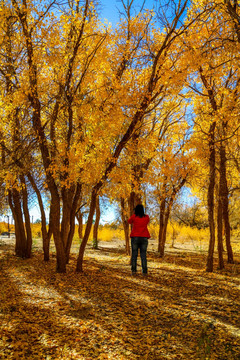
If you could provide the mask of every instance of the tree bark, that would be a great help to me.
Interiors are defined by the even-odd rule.
[[[220,170],[221,188],[222,210],[224,225],[225,231],[226,247],[227,249],[228,263],[234,264],[233,252],[231,244],[231,230],[229,218],[229,194],[227,181],[226,170],[226,150],[224,144],[221,144],[220,149]]]
[[[223,213],[222,198],[222,194],[221,175],[219,178],[218,201],[217,220],[217,229],[218,249],[218,255],[219,265],[219,269],[223,269],[224,268],[223,249]]]
[[[134,191],[131,191],[129,198],[129,207],[130,217],[134,212],[134,210],[136,206],[136,198],[135,194],[136,195]]]
[[[100,184],[99,182],[98,186],[95,186],[92,191],[91,198],[90,207],[89,211],[88,218],[85,231],[84,236],[81,243],[78,256],[77,263],[76,271],[79,272],[83,272],[83,259],[85,248],[87,244],[91,230],[93,219],[94,214],[96,206],[96,201]]]
[[[25,229],[27,242],[26,245],[26,258],[30,258],[31,257],[32,249],[32,235],[30,218],[28,204],[28,198],[27,187],[25,179],[23,175],[21,175],[20,178],[22,186],[22,198],[23,208],[25,223]]]
[[[41,229],[43,244],[44,261],[49,261],[49,248],[50,238],[48,237],[47,226],[46,217],[42,198],[41,193],[31,173],[29,172],[27,175],[28,178],[31,184],[31,185],[37,196],[39,206],[41,215]]]
[[[164,256],[166,240],[167,232],[167,228],[169,220],[170,215],[175,198],[178,193],[184,185],[188,177],[184,177],[179,179],[177,184],[173,186],[171,195],[170,196],[168,202],[166,197],[162,197],[161,201],[160,202],[160,211],[159,232],[159,239],[158,248],[159,256],[162,257]],[[164,186],[164,194],[166,190]]]
[[[26,258],[27,254],[27,240],[24,226],[22,210],[21,204],[20,195],[17,189],[13,188],[11,192],[10,189],[8,193],[9,203],[14,218],[15,226],[15,232],[16,240],[15,249],[16,255],[22,258]]]
[[[162,257],[164,256],[164,240],[163,236],[164,232],[165,211],[166,205],[166,200],[164,196],[160,201],[160,205],[159,220],[159,226],[158,243],[158,252],[161,258]]]
[[[172,207],[176,194],[175,194],[170,198],[169,205],[168,203],[166,207],[166,200],[164,200],[165,204],[164,203],[164,208],[160,209],[160,212],[163,211],[163,219],[160,219],[161,223],[161,224],[159,227],[159,256],[164,258],[166,240],[167,234],[167,229],[170,215]]]
[[[95,244],[95,248],[98,248],[98,231],[100,219],[101,214],[100,209],[99,196],[97,196],[96,202],[95,217],[96,215],[95,220],[95,221],[93,229],[93,240],[96,245]]]
[[[70,226],[70,218],[72,206],[74,195],[76,189],[76,185],[74,184],[73,183],[69,189],[65,187],[62,188],[62,211],[61,230],[61,239],[64,245],[65,249],[67,248],[68,234],[69,236]]]
[[[52,196],[51,203],[50,219],[53,235],[53,237],[56,249],[56,253],[57,261],[56,268],[57,272],[64,273],[66,272],[66,255],[64,245],[61,238],[60,225],[60,199],[58,194],[57,192]]]
[[[128,212],[126,208],[125,199],[123,198],[120,199],[121,209],[121,217],[124,231],[125,241],[125,251],[127,255],[130,255],[130,251],[129,234],[129,227],[128,220],[129,216]]]
[[[214,247],[215,245],[215,232],[214,209],[214,200],[215,178],[215,156],[216,158],[215,151],[215,132],[216,122],[214,122],[210,125],[209,134],[209,144],[208,142],[209,150],[209,173],[208,196],[207,195],[208,202],[208,218],[210,234],[208,253],[207,263],[206,270],[208,272],[212,272],[213,270]]]
[[[78,227],[78,235],[80,240],[82,240],[83,236],[83,215],[81,211],[79,211],[76,216],[77,216],[78,224],[79,224]]]
[[[82,189],[82,185],[79,183],[77,183],[76,189],[72,203],[70,215],[70,224],[68,236],[67,240],[66,251],[66,259],[67,263],[69,262],[69,258],[71,246],[72,244],[73,238],[75,231],[75,218],[78,204]]]

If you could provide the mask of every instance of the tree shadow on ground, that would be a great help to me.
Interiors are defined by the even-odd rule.
[[[54,261],[44,264],[41,253],[36,253],[32,259],[24,260],[15,257],[12,250],[5,249],[1,265],[2,295],[1,310],[2,328],[2,340],[1,349],[4,359],[16,359],[21,355],[23,359],[138,359],[226,359],[231,360],[240,359],[239,324],[239,304],[240,295],[238,279],[219,274],[207,274],[191,267],[189,263],[185,266],[170,262],[171,257],[165,262],[157,263],[149,256],[150,275],[146,278],[139,275],[132,277],[129,270],[128,258],[118,251],[95,251],[95,257],[85,260],[85,274],[75,274],[76,257],[72,255],[72,261],[68,267],[68,274],[56,274]],[[105,253],[104,260],[98,258],[101,253]],[[118,260],[120,254],[123,261]]]
[[[156,251],[148,251],[148,259],[155,262],[162,263],[166,263],[173,264],[178,266],[189,267],[195,269],[205,270],[207,261],[207,252],[199,251],[187,251],[183,252],[182,249],[179,252],[178,248],[171,248],[171,251],[166,251],[164,257],[160,257]],[[225,259],[225,269],[222,270],[221,273],[226,273],[226,275],[240,275],[240,256],[238,253],[235,257],[235,264],[227,264],[226,253],[224,253]],[[126,252],[124,246],[118,247],[104,246],[100,246],[96,251],[100,254],[107,254],[105,255],[113,254],[125,256]],[[214,271],[218,270],[218,259],[215,255],[214,262]],[[91,252],[94,252],[93,248]]]

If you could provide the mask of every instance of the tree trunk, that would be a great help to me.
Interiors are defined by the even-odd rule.
[[[226,151],[225,146],[221,143],[220,150],[220,175],[222,190],[221,189],[222,203],[223,218],[225,230],[226,245],[228,258],[228,263],[234,264],[232,245],[231,247],[231,231],[229,217],[229,194],[227,181],[226,170]]]
[[[160,257],[163,257],[164,255],[164,220],[165,214],[166,202],[165,198],[162,198],[160,201],[160,206],[159,223],[159,227],[158,244],[158,252]]]
[[[67,244],[68,236],[70,229],[70,222],[71,212],[74,194],[75,192],[76,187],[74,184],[68,189],[64,187],[63,186],[62,193],[62,211],[61,230],[61,239],[65,249],[67,248]]]
[[[215,232],[214,209],[214,200],[215,178],[215,132],[216,122],[214,122],[210,125],[209,134],[209,176],[208,195],[207,200],[208,198],[208,216],[210,235],[208,254],[206,270],[208,272],[212,272],[213,270],[214,247],[215,245]]]
[[[168,223],[171,211],[176,196],[186,182],[187,178],[187,173],[186,176],[182,178],[183,177],[179,177],[177,182],[176,183],[172,188],[172,192],[168,202],[166,198],[164,196],[160,201],[160,214],[159,233],[159,239],[158,250],[160,257],[164,256],[165,247]],[[163,193],[166,193],[166,188],[164,183],[164,189]]]
[[[50,246],[50,242],[53,235],[53,227],[52,222],[53,217],[51,216],[52,210],[52,202],[50,202],[50,207],[49,218],[49,222],[47,234],[46,241],[44,248],[47,254],[49,255]]]
[[[57,272],[61,273],[65,273],[66,271],[66,255],[64,245],[61,238],[60,225],[60,199],[58,194],[54,192],[52,196],[51,203],[50,219],[53,235],[54,241],[56,249],[56,253],[57,261],[56,268]]]
[[[164,256],[166,240],[167,234],[167,230],[169,219],[171,208],[171,206],[168,206],[167,209],[165,216],[164,222],[163,233],[162,244],[163,242],[162,249],[162,253],[160,253],[161,258],[162,257]]]
[[[130,194],[129,199],[129,208],[130,216],[134,213],[135,205],[136,207],[135,202],[135,193],[133,190]]]
[[[94,214],[96,206],[96,202],[98,187],[100,186],[100,182],[98,185],[94,187],[91,196],[90,208],[89,211],[88,218],[83,239],[82,240],[79,251],[79,255],[78,255],[76,271],[79,272],[83,272],[83,259],[85,248],[87,244],[91,230],[93,219]]]
[[[82,240],[83,236],[83,215],[81,211],[79,211],[76,216],[77,216],[78,224],[79,224],[78,227],[78,235],[80,240]]]
[[[94,247],[97,249],[98,247],[98,231],[100,219],[101,214],[100,211],[99,196],[97,196],[96,203],[96,207],[95,211],[96,215],[95,221],[93,229],[93,241],[95,245]]]
[[[69,258],[71,246],[72,244],[73,238],[75,231],[75,218],[78,204],[81,193],[82,187],[80,183],[77,183],[76,189],[72,203],[70,215],[70,224],[68,236],[67,240],[66,251],[66,259],[67,263],[69,262]]]
[[[218,249],[218,253],[219,265],[219,269],[223,269],[224,268],[223,251],[223,216],[222,197],[222,192],[221,179],[221,175],[219,178],[218,203],[217,220],[217,229]]]
[[[160,205],[160,213],[163,212],[163,215],[160,215],[159,237],[160,241],[159,242],[159,253],[160,257],[164,257],[166,240],[167,234],[167,230],[170,214],[172,207],[177,191],[174,190],[174,191],[170,199],[168,204],[167,204],[165,199],[163,199],[164,204]]]
[[[27,254],[27,240],[25,232],[21,203],[20,196],[19,192],[14,188],[13,188],[11,192],[9,189],[9,204],[14,218],[15,226],[15,232],[16,240],[15,251],[17,256],[24,258],[26,258]]]
[[[128,215],[127,210],[125,206],[125,202],[124,198],[121,198],[120,202],[121,204],[121,217],[124,231],[125,241],[125,250],[127,255],[130,255],[130,249],[129,236],[129,232]]]
[[[49,244],[50,240],[48,236],[47,227],[46,216],[45,214],[43,202],[40,190],[39,190],[35,181],[33,177],[30,172],[27,175],[28,178],[31,184],[31,185],[37,196],[39,206],[41,215],[41,229],[43,245],[44,261],[49,261]]]
[[[20,178],[22,186],[22,195],[23,209],[25,222],[26,240],[27,238],[26,251],[26,258],[30,258],[31,257],[32,247],[32,235],[30,218],[28,204],[28,198],[27,187],[25,179],[23,175],[21,175]]]

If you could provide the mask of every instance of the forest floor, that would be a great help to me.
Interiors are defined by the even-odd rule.
[[[232,265],[226,264],[226,269],[218,271],[216,258],[213,273],[205,273],[206,251],[189,247],[167,248],[165,257],[161,260],[153,250],[155,245],[150,243],[148,255],[149,276],[145,277],[141,275],[139,262],[139,273],[135,276],[131,276],[129,258],[124,252],[122,241],[100,242],[98,251],[88,245],[84,262],[84,273],[75,273],[77,254],[73,253],[65,275],[55,272],[56,260],[54,252],[49,262],[45,263],[38,243],[35,243],[32,259],[25,260],[15,257],[13,243],[5,239],[0,241],[0,301],[0,359],[16,360],[21,359],[37,360],[74,359],[85,360],[100,359],[121,360],[209,359],[240,360],[240,253],[235,257],[236,263]]]

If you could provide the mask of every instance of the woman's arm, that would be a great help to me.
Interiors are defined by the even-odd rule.
[[[134,220],[133,221],[134,215],[133,215],[128,219],[128,223],[131,224],[132,224]]]

